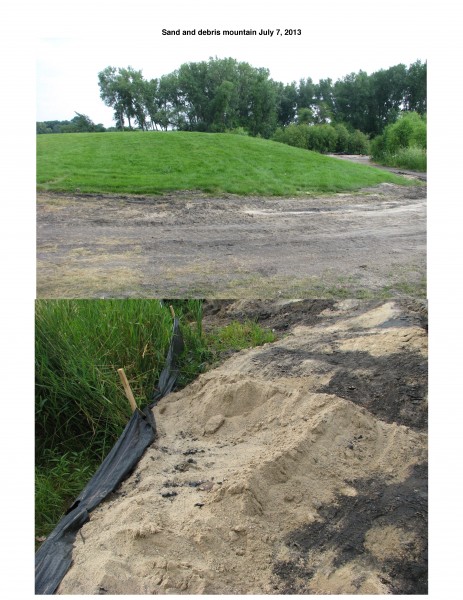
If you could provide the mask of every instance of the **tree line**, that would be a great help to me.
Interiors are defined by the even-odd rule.
[[[277,128],[300,122],[311,124],[343,123],[353,130],[357,129],[371,136],[379,135],[387,125],[395,122],[402,111],[414,111],[420,114],[426,113],[426,64],[418,60],[408,67],[403,64],[380,70],[369,75],[363,71],[352,73],[334,82],[328,78],[315,83],[310,77],[286,84],[272,80],[268,69],[251,67],[248,63],[229,58],[223,59],[211,58],[207,61],[184,64],[171,73],[154,79],[145,80],[141,70],[109,66],[98,74],[100,95],[105,104],[113,108],[116,129],[174,129],[188,131],[223,132],[241,128],[253,136],[271,137]]]
[[[96,124],[86,115],[76,112],[76,116],[72,119],[63,121],[55,120],[39,122],[36,123],[37,134],[58,133],[69,133],[92,132],[104,132],[108,130],[101,124]]]
[[[363,71],[352,73],[334,82],[328,78],[315,83],[310,77],[286,84],[272,80],[268,69],[255,67],[231,58],[211,58],[207,61],[186,63],[173,72],[154,79],[145,79],[141,70],[108,66],[98,74],[100,97],[114,112],[115,126],[108,129],[79,113],[70,121],[50,121],[37,123],[37,133],[63,133],[126,130],[169,130],[216,132],[236,131],[267,138],[282,137],[281,132],[294,125],[329,125],[344,124],[351,134],[357,130],[372,138],[382,133],[387,126],[395,122],[401,113],[413,111],[421,115],[426,113],[426,78],[427,64],[418,60],[409,66],[401,64],[369,74]],[[295,136],[290,130],[286,136]]]

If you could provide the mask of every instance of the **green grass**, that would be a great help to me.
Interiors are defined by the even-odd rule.
[[[207,338],[209,347],[213,354],[218,355],[225,354],[243,349],[257,346],[274,341],[276,337],[272,331],[261,328],[257,323],[248,320],[243,323],[235,321],[208,334]]]
[[[202,300],[160,302],[155,300],[128,299],[124,300],[37,300],[35,321],[36,399],[36,536],[46,536],[51,532],[65,511],[86,484],[119,436],[130,417],[131,411],[116,370],[124,368],[138,405],[142,407],[148,404],[164,364],[172,331],[172,318],[168,307],[171,303],[179,320],[185,343],[185,350],[179,361],[180,374],[177,387],[184,386],[231,351],[254,346],[274,339],[274,335],[253,323],[234,323],[206,334],[202,331]]]
[[[115,132],[100,134],[85,133],[37,136],[37,188],[43,191],[102,193],[156,194],[177,190],[198,190],[208,193],[230,193],[242,195],[292,195],[305,193],[350,191],[385,182],[409,185],[405,179],[375,168],[338,160],[316,153],[268,140],[230,134],[210,134],[190,132]]]

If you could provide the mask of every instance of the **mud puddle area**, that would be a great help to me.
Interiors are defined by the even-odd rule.
[[[76,539],[71,567],[57,591],[61,594],[426,594],[427,588],[427,355],[426,304],[420,301],[243,301],[207,303],[205,326],[249,315],[273,327],[280,337],[276,342],[238,353],[182,390],[164,397],[154,409],[158,436],[138,464],[133,474],[95,511]]]
[[[426,297],[426,185],[407,187],[383,184],[351,194],[289,198],[232,196],[216,198],[199,193],[178,193],[155,197],[106,196],[39,193],[37,207],[37,296],[43,298],[66,297],[173,297],[244,298],[283,297],[287,298],[394,297]]]

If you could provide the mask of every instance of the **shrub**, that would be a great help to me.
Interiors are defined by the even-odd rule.
[[[403,113],[396,123],[387,126],[382,135],[375,138],[371,145],[371,154],[374,160],[390,166],[395,166],[417,170],[426,170],[426,139],[427,135],[426,118],[414,112]]]
[[[336,153],[343,153],[348,152],[349,132],[346,126],[342,123],[338,123],[333,126],[337,134],[336,149]]]
[[[384,135],[377,135],[370,143],[370,153],[373,159],[380,160],[385,155],[386,151],[386,139]]]
[[[312,127],[312,129],[315,134],[314,138],[315,146],[312,148],[308,147],[311,149],[316,150],[321,153],[326,153],[335,152],[338,138],[335,128],[331,125],[327,124],[323,124]]]
[[[347,150],[349,154],[356,154],[367,155],[369,152],[369,143],[368,136],[359,130],[355,130],[350,133],[347,146]]]
[[[321,153],[346,152],[357,154],[368,154],[369,146],[368,136],[357,130],[350,133],[344,124],[338,124],[334,125],[328,124],[315,125],[299,124],[292,124],[284,128],[278,128],[273,136],[273,140],[293,146],[303,148]]]
[[[278,128],[273,136],[273,140],[292,146],[307,149],[307,133],[310,128],[306,125],[303,124],[301,125],[292,124],[284,128]]]

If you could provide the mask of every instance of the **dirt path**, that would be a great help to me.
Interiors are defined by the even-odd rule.
[[[229,197],[214,198],[198,193],[178,193],[157,197],[85,196],[39,193],[38,198],[37,231],[37,297],[200,297],[223,298],[296,297],[425,297],[426,213],[426,186],[405,187],[383,184],[354,194],[295,198]]]
[[[204,374],[183,390],[163,398],[154,410],[159,435],[128,480],[93,513],[76,540],[72,566],[57,592],[63,594],[427,594],[427,342],[424,303],[348,301],[340,302],[313,301],[248,305],[244,301],[209,307],[207,319],[225,319],[252,312],[281,331],[288,322],[291,332],[272,344],[236,354],[216,369]]]
[[[391,167],[382,165],[375,162],[368,156],[360,155],[349,155],[333,154],[329,154],[331,157],[358,163],[389,171],[396,174],[403,175],[415,178],[418,180],[426,182],[427,180],[427,173],[423,172],[417,172],[395,167]]]

